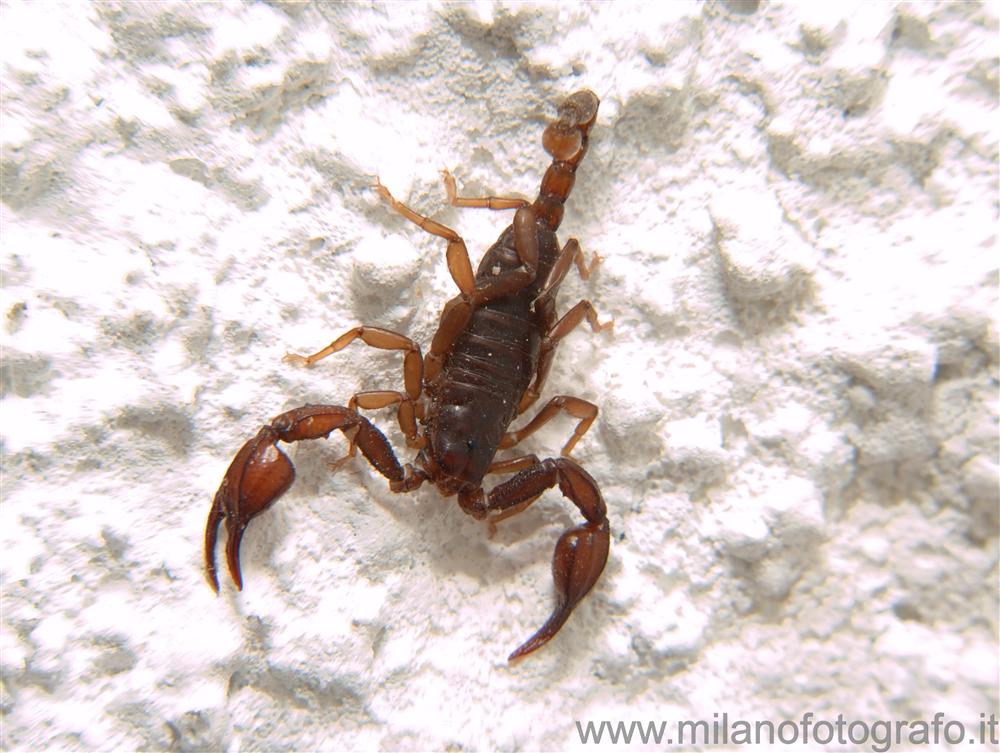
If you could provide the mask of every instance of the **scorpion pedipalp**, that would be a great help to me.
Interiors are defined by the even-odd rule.
[[[482,506],[489,519],[503,519],[509,509],[521,511],[548,489],[558,484],[563,495],[580,509],[587,522],[563,533],[558,540],[553,558],[552,569],[556,593],[556,605],[550,617],[542,627],[509,656],[508,661],[514,661],[535,651],[549,641],[561,628],[577,605],[596,583],[604,569],[610,548],[610,531],[605,503],[596,483],[587,471],[569,458],[561,457],[542,461],[522,471],[490,492]]]
[[[392,483],[406,485],[406,474],[383,434],[365,418],[350,408],[331,405],[307,405],[279,415],[261,429],[254,438],[245,443],[232,462],[213,501],[205,532],[205,553],[206,573],[210,584],[217,593],[219,589],[215,555],[218,526],[225,519],[227,530],[226,554],[229,571],[238,589],[242,590],[242,576],[239,555],[240,543],[249,521],[270,507],[294,483],[295,469],[287,456],[277,445],[277,441],[292,442],[325,437],[335,430],[340,429],[362,453],[372,466]]]
[[[215,547],[219,522],[225,519],[227,530],[226,557],[229,571],[237,587],[242,591],[242,579],[239,560],[239,546],[248,521],[265,510],[292,485],[295,475],[294,469],[286,454],[276,446],[277,434],[271,426],[265,426],[241,448],[231,464],[216,494],[206,529],[205,549],[206,571],[210,584],[217,593],[219,588],[215,559]]]

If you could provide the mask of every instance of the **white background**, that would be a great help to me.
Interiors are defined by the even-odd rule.
[[[997,8],[995,4],[820,3],[352,5],[8,2],[2,7],[2,387],[2,746],[8,750],[554,749],[579,746],[574,720],[783,719],[929,719],[939,711],[977,733],[980,714],[997,708]],[[211,499],[233,454],[269,417],[307,402],[345,403],[356,390],[400,387],[401,358],[357,345],[307,371],[281,364],[284,352],[312,352],[359,322],[401,330],[427,346],[452,286],[442,244],[390,212],[371,188],[376,174],[400,198],[462,232],[476,264],[510,214],[447,207],[438,170],[450,169],[464,194],[534,194],[547,163],[540,135],[562,97],[586,86],[603,101],[560,233],[605,259],[589,282],[569,274],[560,309],[586,297],[616,326],[611,337],[582,327],[563,343],[544,396],[574,394],[599,404],[602,414],[574,453],[603,487],[615,540],[605,575],[553,642],[513,668],[504,659],[552,610],[550,559],[557,536],[580,516],[555,490],[491,535],[430,487],[399,497],[360,459],[331,475],[325,465],[344,451],[341,436],[290,448],[300,478],[279,504],[253,522],[242,544],[246,590],[213,596],[202,574],[203,527]],[[525,444],[543,457],[557,452],[573,423],[562,418]],[[404,459],[410,457],[390,416],[377,417]]]

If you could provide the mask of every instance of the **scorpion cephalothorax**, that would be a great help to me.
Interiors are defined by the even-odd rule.
[[[215,497],[206,527],[205,558],[210,585],[219,590],[214,551],[220,521],[227,521],[226,563],[238,588],[243,588],[238,549],[247,522],[274,503],[294,481],[294,467],[276,443],[322,438],[339,429],[349,438],[348,459],[358,450],[397,492],[411,491],[430,480],[444,496],[456,496],[465,513],[493,523],[521,511],[554,485],[578,508],[586,521],[562,534],[557,543],[552,566],[558,600],[550,619],[508,658],[515,659],[537,650],[555,635],[604,570],[611,538],[604,500],[594,479],[568,455],[596,418],[597,406],[572,396],[555,396],[520,430],[508,431],[509,424],[537,401],[551,365],[557,343],[586,319],[595,332],[613,325],[599,323],[594,307],[584,299],[557,320],[555,297],[572,264],[586,280],[599,258],[588,265],[575,238],[560,248],[556,236],[577,168],[587,151],[589,131],[596,118],[599,99],[587,89],[571,95],[560,105],[558,119],[544,130],[543,146],[553,158],[534,202],[508,197],[459,198],[453,177],[445,171],[443,180],[452,206],[516,210],[513,221],[484,256],[474,276],[464,241],[455,231],[399,203],[380,182],[375,187],[394,210],[429,233],[447,240],[447,267],[461,293],[446,304],[426,358],[414,342],[400,333],[369,326],[355,327],[312,356],[287,355],[290,364],[311,365],[358,339],[375,348],[403,351],[403,391],[368,391],[355,394],[346,405],[307,405],[278,415],[238,451]],[[558,457],[540,460],[533,453],[494,461],[496,450],[512,447],[563,411],[580,421]],[[384,435],[359,412],[395,406],[398,422],[409,446],[419,450],[414,466],[401,465]],[[486,493],[481,482],[487,473],[515,474]]]

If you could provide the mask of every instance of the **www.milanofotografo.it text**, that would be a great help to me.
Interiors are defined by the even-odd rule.
[[[960,744],[989,746],[994,749],[998,746],[998,721],[995,714],[980,713],[978,721],[969,724],[953,719],[946,719],[943,712],[937,712],[931,720],[852,720],[839,713],[835,719],[818,718],[810,711],[797,720],[780,721],[731,719],[727,713],[715,713],[712,720],[644,721],[574,721],[581,744],[706,745],[731,746],[735,745],[814,744],[866,745],[875,753],[885,753],[895,747],[954,745]]]

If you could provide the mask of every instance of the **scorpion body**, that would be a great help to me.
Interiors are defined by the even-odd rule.
[[[534,306],[535,301],[560,252],[554,230],[535,227],[539,250],[536,276],[530,283],[513,293],[490,300],[473,310],[464,329],[454,342],[439,378],[429,384],[430,410],[427,419],[428,435],[436,458],[452,458],[463,444],[468,451],[468,464],[464,469],[449,463],[452,477],[459,475],[470,484],[478,484],[483,478],[508,426],[522,410],[521,401],[537,372],[543,336],[551,326],[554,309]],[[516,251],[513,225],[506,230],[484,256],[476,273],[476,288],[482,289],[499,278],[516,275],[521,267]]]
[[[404,391],[368,391],[355,394],[346,406],[308,405],[279,414],[237,453],[215,497],[206,527],[205,560],[210,585],[218,592],[215,552],[218,525],[227,521],[226,561],[237,588],[242,588],[238,548],[248,521],[274,503],[294,481],[294,467],[277,443],[325,437],[339,428],[350,441],[346,461],[358,450],[398,493],[414,490],[428,480],[445,496],[456,496],[463,511],[492,524],[524,509],[547,489],[558,485],[563,495],[579,508],[586,522],[565,532],[558,541],[552,565],[558,602],[549,620],[508,658],[515,659],[538,649],[553,637],[602,573],[611,541],[606,507],[595,480],[568,455],[595,419],[598,407],[577,397],[559,396],[551,399],[525,427],[509,433],[508,425],[536,402],[551,365],[556,344],[586,318],[594,332],[613,326],[599,323],[593,305],[583,300],[558,319],[555,294],[573,264],[586,279],[599,259],[587,266],[575,238],[560,249],[556,235],[577,169],[587,150],[589,130],[595,120],[600,100],[587,89],[567,97],[543,135],[543,145],[553,158],[535,201],[505,197],[466,198],[457,196],[454,178],[445,171],[444,180],[451,205],[515,211],[514,219],[484,256],[474,276],[465,243],[456,232],[398,202],[380,182],[375,187],[394,210],[429,233],[447,240],[447,266],[461,293],[446,304],[426,358],[415,343],[400,333],[369,326],[355,327],[315,354],[285,356],[289,363],[308,366],[360,339],[371,347],[403,351]],[[559,457],[540,460],[533,453],[495,461],[496,450],[512,447],[562,411],[580,420]],[[413,465],[401,465],[384,435],[357,411],[395,406],[399,425],[409,446],[420,450]],[[481,483],[488,473],[515,474],[486,494]]]

